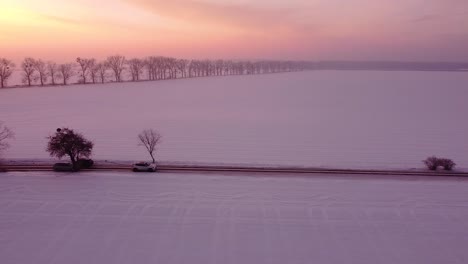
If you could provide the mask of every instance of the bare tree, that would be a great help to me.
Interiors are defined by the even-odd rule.
[[[223,75],[223,73],[224,61],[222,60],[217,60],[214,62],[215,68],[215,75]]]
[[[115,55],[107,58],[107,63],[114,73],[115,80],[116,82],[120,82],[122,81],[121,78],[122,73],[125,68],[125,57],[120,55]]]
[[[164,79],[165,72],[164,74],[163,72],[165,71],[164,66],[164,62],[165,58],[160,56],[154,58],[155,75],[155,79],[157,80]]]
[[[95,59],[90,59],[89,64],[89,71],[92,83],[95,84],[97,80],[99,74],[99,68],[97,67],[97,63]]]
[[[133,82],[134,81],[139,81],[140,79],[141,74],[143,73],[143,69],[145,66],[145,61],[137,58],[135,58],[128,60],[127,63],[129,67]]]
[[[59,70],[59,69],[56,63],[51,61],[50,60],[47,64],[48,72],[51,78],[51,84],[53,85],[57,84],[55,83],[57,76],[58,78]]]
[[[9,145],[6,141],[14,136],[13,132],[0,121],[0,152],[8,148],[9,146]]]
[[[101,62],[97,64],[96,63],[95,69],[96,67],[97,73],[99,76],[101,83],[104,83],[106,78],[108,66],[105,62]]]
[[[39,75],[38,78],[40,82],[41,86],[42,86],[47,82],[48,72],[47,70],[48,68],[45,62],[40,59],[33,61],[33,66]]]
[[[157,58],[153,56],[152,56],[145,58],[145,63],[148,73],[148,79],[151,80],[156,80],[156,72],[157,62]]]
[[[151,129],[147,129],[142,132],[138,135],[139,143],[140,146],[144,146],[150,155],[154,164],[155,161],[154,154],[155,153],[157,149],[157,145],[161,142],[161,138],[162,138],[161,134],[155,130]]]
[[[90,69],[94,66],[95,62],[95,59],[90,59],[77,57],[76,61],[79,65],[81,69],[81,73],[82,81],[85,85],[86,84],[87,78],[86,78],[88,74]]]
[[[66,64],[60,64],[59,67],[59,74],[63,81],[63,85],[67,85],[68,80],[74,75],[73,67],[74,66],[70,63]]]
[[[15,64],[11,61],[7,59],[3,58],[0,58],[0,87],[3,88],[6,86],[7,81],[10,77],[12,75]]]
[[[177,77],[177,59],[173,58],[165,58],[165,70],[169,75],[168,79],[176,79]]]
[[[177,70],[180,72],[180,76],[181,78],[185,78],[186,76],[186,71],[189,61],[184,59],[178,59],[176,63]]]
[[[23,69],[23,83],[27,83],[29,87],[30,86],[31,86],[35,78],[35,73],[36,71],[34,66],[35,60],[32,58],[29,57],[24,59],[21,65],[22,71]]]

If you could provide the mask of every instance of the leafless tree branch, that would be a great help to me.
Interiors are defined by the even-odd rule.
[[[150,155],[152,159],[153,162],[155,162],[154,153],[156,152],[158,144],[160,144],[162,136],[161,135],[158,131],[151,129],[147,129],[142,132],[138,135],[139,143],[140,146],[144,146]]]

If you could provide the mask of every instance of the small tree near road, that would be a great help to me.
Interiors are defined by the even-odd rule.
[[[14,135],[13,132],[0,121],[0,152],[1,152],[9,147],[9,145],[7,141],[8,139],[13,138]]]
[[[142,132],[138,135],[139,143],[140,146],[144,146],[150,155],[152,159],[153,163],[155,163],[155,160],[154,155],[157,149],[157,145],[161,142],[161,138],[162,138],[161,134],[155,130],[151,129],[147,129]]]
[[[54,135],[48,137],[49,141],[48,143],[47,150],[49,152],[50,156],[60,158],[67,156],[69,157],[73,166],[75,170],[79,169],[77,163],[78,159],[83,158],[88,158],[91,156],[94,143],[84,138],[82,134],[78,133],[71,129],[67,128],[59,128]]]

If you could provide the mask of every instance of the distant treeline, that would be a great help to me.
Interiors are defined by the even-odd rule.
[[[93,83],[120,82],[124,80],[138,81],[143,80],[159,80],[196,77],[231,75],[258,74],[286,72],[310,70],[315,68],[315,63],[306,61],[275,61],[271,60],[255,61],[211,60],[189,60],[158,56],[151,56],[143,59],[139,58],[126,59],[124,55],[113,55],[102,61],[91,58],[77,58],[75,63],[58,64],[54,62],[26,57],[19,66],[23,84],[27,86],[38,85],[54,85],[58,84],[65,85],[69,84],[72,77],[78,78],[78,83]],[[0,57],[0,76],[1,88],[6,87],[9,80],[17,66],[10,60]]]
[[[249,61],[223,60],[194,60],[178,59],[169,57],[155,56],[128,59],[120,55],[113,55],[102,61],[91,58],[77,58],[74,63],[56,64],[58,63],[28,57],[23,60],[17,69],[15,64],[10,60],[0,57],[0,87],[4,88],[15,70],[20,70],[22,83],[27,86],[38,85],[68,85],[73,77],[79,83],[97,83],[148,80],[159,80],[196,77],[232,75],[240,75],[259,74],[313,70],[389,70],[412,71],[468,71],[468,63],[460,62],[403,62],[381,61],[289,61],[271,60]]]
[[[415,71],[468,71],[468,62],[409,62],[387,61],[322,61],[315,64],[315,68],[321,70],[384,70]]]

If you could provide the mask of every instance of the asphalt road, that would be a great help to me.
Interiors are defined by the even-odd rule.
[[[163,172],[170,172],[174,171],[181,172],[213,172],[266,173],[277,173],[300,174],[343,174],[366,175],[398,175],[421,176],[441,176],[464,177],[468,177],[468,172],[425,171],[395,170],[364,170],[342,169],[326,169],[312,168],[290,167],[257,167],[235,166],[212,166],[168,165],[158,165],[158,171]],[[0,168],[0,170],[9,171],[52,171],[52,164],[46,164],[44,165],[5,165]],[[90,169],[85,169],[82,171],[128,171],[132,169],[132,165],[100,165],[98,164]]]

